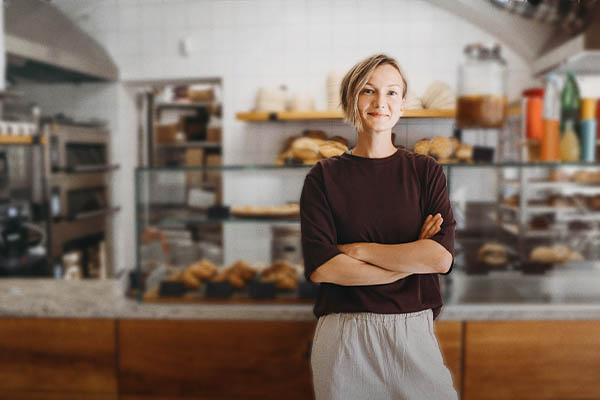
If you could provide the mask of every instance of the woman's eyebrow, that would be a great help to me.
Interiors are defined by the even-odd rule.
[[[402,88],[402,86],[398,84],[392,84],[386,87],[390,88],[395,86],[399,88]],[[367,85],[372,87],[376,87],[374,85],[370,83],[366,83],[365,86],[367,86]]]

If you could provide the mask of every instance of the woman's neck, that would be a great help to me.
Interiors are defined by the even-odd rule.
[[[361,157],[370,158],[382,158],[387,157],[395,153],[397,149],[391,142],[391,130],[388,132],[379,132],[375,133],[365,132],[358,133],[358,138],[357,145],[351,150],[351,154]]]

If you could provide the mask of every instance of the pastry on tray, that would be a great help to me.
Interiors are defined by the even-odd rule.
[[[226,268],[222,268],[211,278],[210,282],[229,282],[234,289],[242,289],[255,277],[258,272],[256,268],[244,261],[239,260]]]
[[[261,272],[259,279],[260,282],[274,282],[276,288],[280,290],[293,290],[298,287],[299,273],[295,266],[288,261],[284,260],[277,260],[267,268]]]
[[[231,214],[238,217],[253,218],[285,218],[298,217],[300,211],[298,203],[289,203],[287,204],[272,206],[251,206],[253,205],[237,206],[231,207]]]
[[[479,250],[477,256],[478,261],[490,267],[504,267],[508,262],[508,256],[506,248],[502,244],[490,242],[484,244]]]

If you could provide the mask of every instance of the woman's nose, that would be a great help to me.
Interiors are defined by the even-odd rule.
[[[384,108],[385,106],[385,95],[383,94],[379,94],[381,95],[376,96],[375,100],[375,104],[376,108]]]

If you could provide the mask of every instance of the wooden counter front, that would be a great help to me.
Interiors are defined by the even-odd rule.
[[[118,336],[119,352],[119,374],[120,392],[125,395],[166,396],[184,395],[205,399],[312,399],[311,373],[309,360],[311,341],[316,324],[312,322],[249,321],[186,321],[124,320],[119,322]]]
[[[50,319],[0,318],[0,397],[10,399],[67,399],[96,400],[117,399],[118,395],[117,377],[115,365],[115,321],[103,319]]]
[[[0,318],[0,397],[9,399],[90,400],[162,400],[313,399],[310,364],[310,347],[317,321],[242,321],[192,320],[11,318]],[[452,374],[456,389],[465,400],[490,399],[494,400],[515,399],[567,400],[600,399],[600,389],[596,384],[600,371],[600,321],[590,320],[563,321],[434,321],[435,331],[445,362]]]
[[[600,399],[600,387],[597,382],[600,377],[600,321],[503,321],[499,322],[470,322],[465,325],[464,400],[486,399],[491,400],[518,399],[565,400]]]

